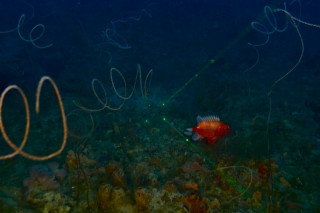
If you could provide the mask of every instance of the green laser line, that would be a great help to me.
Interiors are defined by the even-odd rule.
[[[205,162],[207,162],[213,170],[216,169],[216,165],[215,164],[208,155],[207,155],[196,145],[189,140],[189,138],[184,135],[181,130],[180,130],[173,125],[168,122],[165,116],[161,120],[167,124],[176,131],[178,135],[182,137],[187,144],[191,146],[190,147],[194,149],[194,151],[200,155],[205,159]],[[242,185],[237,184],[236,180],[232,177],[226,173],[227,174],[221,174],[231,186],[235,188],[239,193],[239,194],[245,196],[243,197],[249,198],[249,196],[247,193],[243,193],[247,191],[241,186]]]
[[[251,25],[250,25],[246,27],[233,39],[216,55],[217,56],[212,58],[202,67],[187,81],[178,89],[165,101],[163,105],[166,105],[182,91],[193,81],[198,77],[213,64],[218,60],[229,50],[241,40],[249,33],[252,31]]]
[[[210,157],[205,154],[200,148],[190,141],[190,139],[183,134],[182,131],[181,131],[173,125],[170,124],[164,116],[162,119],[165,123],[166,123],[178,133],[178,135],[180,135],[183,139],[184,137],[185,142],[192,147],[195,151],[195,152],[199,154],[204,158],[206,162],[208,162],[213,169],[215,168],[215,164],[210,158]]]
[[[199,71],[195,73],[189,80],[184,83],[184,85],[174,92],[165,102],[166,105],[174,98],[183,90],[195,79],[203,72],[208,69],[211,65],[215,63],[215,59],[210,59],[203,67],[198,70]]]
[[[252,31],[252,27],[250,25],[246,27],[240,32],[240,33],[225,46],[216,56],[212,58],[202,67],[187,81],[168,98],[162,105],[163,106],[164,106],[168,105],[171,101],[173,99],[179,94],[192,82],[211,66],[213,64],[218,60],[228,51],[241,40],[248,34]],[[207,161],[213,169],[215,167],[215,163],[211,160],[211,158],[204,153],[200,148],[193,143],[178,129],[169,123],[165,117],[163,117],[163,121],[166,123],[176,131],[189,145]],[[230,185],[234,186],[240,194],[242,194],[244,190],[242,186],[236,186],[236,182],[233,178],[228,175],[228,177],[226,178]]]
[[[211,58],[203,67],[199,69],[199,71],[194,74],[189,80],[185,82],[185,84],[181,87],[167,99],[167,100],[163,105],[167,104],[176,96],[183,90],[194,80],[202,73],[209,68],[210,65],[214,64],[216,60],[218,60],[229,50],[253,30],[250,23],[250,25],[247,26],[233,39],[221,50],[220,51],[216,56]],[[258,17],[257,19],[260,19],[262,16],[265,20],[266,17],[264,17],[264,13],[261,13]],[[273,4],[276,5],[276,3]]]
[[[222,176],[224,176],[229,184],[233,187],[234,187],[241,195],[242,193],[245,198],[249,198],[250,196],[242,186],[238,184],[237,183],[234,178],[230,176],[230,175],[226,173],[227,174],[222,174]]]
[[[169,104],[169,102],[173,99],[185,89],[188,85],[213,64],[218,60],[228,51],[248,34],[253,30],[251,26],[252,25],[248,25],[217,54],[216,57],[211,58],[206,64],[202,67],[187,81],[168,98],[162,105],[163,107]],[[176,131],[189,145],[207,161],[213,169],[215,167],[215,163],[212,161],[210,157],[205,154],[201,149],[189,140],[181,131],[169,123],[165,117],[163,117],[163,121],[166,123]],[[234,186],[241,195],[244,191],[243,187],[239,186],[236,185],[236,181],[231,177],[228,174],[226,178],[230,185]],[[248,197],[247,193],[243,196]],[[259,17],[263,16],[263,14],[262,13]]]

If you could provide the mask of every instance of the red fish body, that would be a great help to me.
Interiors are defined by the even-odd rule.
[[[209,145],[216,142],[218,139],[228,134],[230,130],[230,127],[226,124],[220,121],[220,119],[216,116],[204,116],[206,117],[197,116],[198,125],[197,126],[192,128],[186,129],[185,134],[191,136],[194,141],[202,140],[206,140],[207,144]]]

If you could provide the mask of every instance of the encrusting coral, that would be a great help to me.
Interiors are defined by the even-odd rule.
[[[98,201],[98,208],[102,211],[106,211],[110,208],[111,200],[112,186],[109,184],[104,184],[100,186],[98,190],[97,203]]]
[[[115,170],[112,174],[111,176],[112,180],[112,182],[113,186],[124,187],[122,188],[126,187],[126,177],[124,172],[122,168],[120,167],[116,169]]]
[[[55,174],[51,171],[49,171],[48,167],[47,167],[43,165],[36,165],[38,166],[33,166],[31,170],[30,171],[30,176],[25,179],[24,178],[23,184],[26,188],[26,192],[27,200],[32,202],[34,196],[40,193],[56,190],[60,188],[60,185],[56,178]]]
[[[134,195],[136,205],[138,212],[149,212],[149,206],[148,208],[151,199],[151,195],[148,191],[147,189],[139,187],[139,188],[136,189]]]
[[[112,192],[111,195],[111,201],[110,206],[111,208],[109,209],[110,213],[120,213],[131,212],[135,212],[135,207],[133,204],[133,202],[122,188],[116,187],[114,187]]]
[[[65,196],[57,192],[51,192],[53,191],[37,195],[32,202],[37,205],[40,212],[45,213],[67,213],[71,211],[71,207],[75,204]]]

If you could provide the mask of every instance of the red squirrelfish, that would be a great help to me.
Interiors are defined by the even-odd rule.
[[[206,117],[197,116],[197,120],[198,124],[196,127],[186,129],[184,133],[189,136],[192,136],[192,140],[195,141],[201,140],[205,139],[208,145],[215,143],[219,138],[220,138],[227,135],[230,131],[230,127],[226,124],[220,121],[220,119],[216,116],[204,116]]]

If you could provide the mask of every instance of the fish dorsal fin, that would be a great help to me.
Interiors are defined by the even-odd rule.
[[[206,116],[202,117],[198,115],[197,118],[197,122],[199,123],[205,121],[220,121],[219,117],[218,117],[214,115]]]

